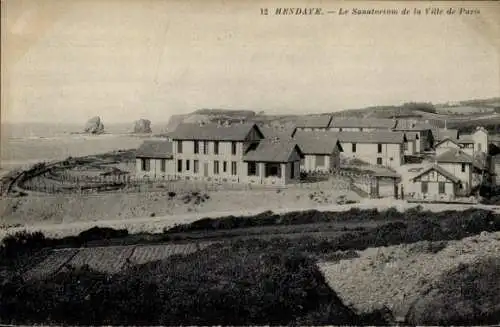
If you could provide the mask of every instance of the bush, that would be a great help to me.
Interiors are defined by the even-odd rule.
[[[46,239],[43,233],[39,232],[29,232],[21,231],[23,232],[18,232],[13,235],[9,235],[4,238],[0,247],[0,261],[5,260],[11,260],[15,258],[23,255],[32,253],[46,246]]]
[[[483,258],[478,262],[460,266],[442,275],[439,280],[426,291],[412,305],[406,318],[409,323],[416,325],[468,325],[497,324],[500,320],[500,276],[500,258]]]
[[[79,241],[82,243],[98,240],[105,240],[113,238],[119,238],[123,237],[128,236],[128,230],[124,229],[116,230],[111,228],[101,227],[96,226],[80,233],[78,236]]]

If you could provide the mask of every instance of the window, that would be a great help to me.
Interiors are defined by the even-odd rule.
[[[186,160],[186,170],[189,171],[190,169],[190,160]]]
[[[256,176],[257,174],[257,163],[255,162],[248,162],[248,176]]]
[[[363,130],[363,128],[361,128],[358,130],[362,132]]]
[[[353,143],[352,146],[352,152],[355,153],[356,151],[356,143]]]
[[[195,154],[199,154],[199,141],[194,141],[194,152]]]
[[[378,153],[382,153],[382,144],[377,144],[377,151]]]
[[[166,159],[161,159],[161,165],[160,169],[161,167],[161,172],[165,172],[166,170]]]
[[[461,165],[461,172],[465,172],[466,170],[466,165],[467,164],[463,163]]]
[[[377,165],[382,165],[382,158],[377,158]]]
[[[428,182],[421,182],[421,192],[424,193],[428,193]]]
[[[344,130],[341,128],[339,128],[339,132],[342,132]]]
[[[208,141],[203,141],[203,152],[204,154],[208,154],[208,149],[209,145]]]
[[[182,153],[183,151],[182,141],[177,141],[177,151],[178,153]]]
[[[214,161],[214,174],[219,174],[219,161]]]
[[[482,147],[480,146],[483,144],[479,143],[477,144],[478,150],[478,151],[482,151]]]
[[[439,187],[439,194],[445,194],[445,182],[440,182],[438,183]]]
[[[237,176],[237,162],[234,162],[234,160],[231,164],[231,174],[235,176],[236,174]]]
[[[416,140],[419,140],[419,135],[420,134],[416,133]]]
[[[180,159],[178,160],[177,161],[177,172],[182,172],[182,160]]]
[[[232,155],[236,155],[237,151],[237,142],[233,141],[231,144],[232,150]]]
[[[142,171],[150,171],[150,159],[141,159],[141,167]]]
[[[274,177],[279,177],[281,174],[280,168],[280,164],[278,163],[267,163],[266,166],[265,177],[273,176]]]
[[[324,167],[325,165],[325,156],[321,155],[317,155],[316,158],[316,167]]]
[[[219,154],[219,143],[220,142],[216,141],[214,143],[214,154],[217,155]]]
[[[193,171],[194,173],[198,173],[199,171],[199,161],[197,160],[193,160]]]
[[[291,165],[290,178],[293,179],[295,178],[295,162],[291,162]]]
[[[305,159],[304,158],[300,160],[300,165],[303,166],[305,165]]]
[[[223,172],[227,172],[227,161],[224,161],[223,164]]]
[[[408,142],[404,142],[403,145],[404,149],[403,147],[404,151],[408,151],[409,147],[409,146]]]

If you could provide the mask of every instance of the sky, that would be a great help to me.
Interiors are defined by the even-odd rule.
[[[90,117],[99,115],[105,123],[129,122],[141,118],[164,122],[173,114],[188,113],[201,108],[247,109],[272,113],[319,113],[376,105],[399,104],[410,101],[442,102],[500,96],[500,2],[467,2],[420,3],[416,2],[290,1],[165,0],[2,0],[2,122],[36,122],[83,123]],[[276,7],[320,7],[326,10],[361,8],[479,8],[479,15],[361,16],[332,14],[319,16],[260,16],[260,7],[268,7],[272,14]]]

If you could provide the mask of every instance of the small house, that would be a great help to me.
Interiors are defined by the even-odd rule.
[[[310,132],[300,131],[295,134],[294,139],[297,143],[304,154],[304,159],[302,159],[300,167],[302,172],[331,172],[340,168],[340,154],[343,150],[340,141],[330,133],[326,132]]]
[[[240,180],[250,184],[283,185],[300,182],[300,162],[305,157],[300,148],[294,141],[270,140],[262,140],[252,145],[246,152],[243,157],[244,166],[246,167],[246,171],[240,176]]]
[[[411,179],[412,183],[411,188],[407,191],[414,195],[411,197],[434,201],[445,200],[452,200],[457,196],[462,195],[463,186],[460,179],[439,165],[435,164],[423,170]]]
[[[174,176],[175,167],[173,159],[172,142],[165,140],[148,140],[143,142],[136,152],[136,177],[139,178],[162,179],[169,178]]]
[[[415,149],[416,153],[421,153],[430,150],[434,144],[434,140],[432,131],[434,127],[428,123],[424,123],[413,120],[397,120],[396,126],[392,130],[406,133],[407,138],[409,134],[414,134],[416,140],[415,145],[416,145]]]

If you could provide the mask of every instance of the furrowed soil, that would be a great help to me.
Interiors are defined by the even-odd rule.
[[[326,278],[328,283],[338,294],[346,304],[352,306],[361,312],[370,312],[374,309],[385,305],[392,310],[395,316],[402,317],[406,316],[411,306],[427,289],[431,289],[433,284],[441,275],[462,265],[473,264],[484,258],[493,257],[500,258],[500,232],[491,233],[484,232],[480,234],[457,241],[449,241],[444,244],[437,242],[422,242],[386,247],[370,248],[363,251],[358,251],[359,257],[334,263],[328,262],[323,262],[318,265]]]

